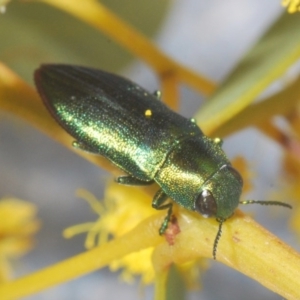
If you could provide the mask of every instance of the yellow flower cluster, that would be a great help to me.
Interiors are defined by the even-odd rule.
[[[283,6],[287,7],[287,11],[290,13],[294,13],[298,11],[300,11],[300,0],[283,0],[282,3]]]
[[[91,194],[89,192],[82,190],[79,191],[78,195],[88,202],[93,210],[100,217],[93,223],[86,223],[77,225],[69,228],[64,231],[64,237],[71,237],[78,233],[87,232],[87,236],[85,245],[87,249],[103,244],[108,241],[110,237],[116,238],[123,235],[135,227],[143,220],[154,214],[150,204],[152,199],[140,189],[133,187],[127,187],[114,183],[110,183],[106,190],[103,204]],[[121,278],[127,282],[133,282],[133,275],[141,275],[141,281],[145,284],[153,283],[154,277],[154,272],[151,263],[152,248],[148,248],[137,253],[133,253],[112,262],[109,266],[111,270],[117,270],[123,268]]]
[[[84,190],[79,190],[77,195],[88,202],[94,212],[99,216],[96,221],[77,225],[67,228],[64,232],[64,237],[69,238],[77,234],[86,232],[87,236],[85,245],[87,249],[106,243],[111,238],[121,237],[139,224],[142,220],[146,219],[157,212],[152,208],[150,204],[153,199],[140,188],[124,186],[111,182],[107,186],[104,198],[103,204],[92,194]],[[121,279],[128,283],[132,283],[135,276],[141,276],[141,280],[142,284],[151,284],[154,280],[154,272],[151,257],[153,252],[153,248],[149,248],[125,256],[120,259],[115,260],[108,265],[113,272],[122,269],[121,275]],[[204,262],[194,261],[182,265],[179,269],[190,287],[196,286],[199,279],[199,265],[206,266]]]
[[[33,204],[14,198],[6,198],[0,200],[0,276],[0,282],[4,282],[11,278],[12,273],[10,265],[10,260],[21,256],[31,249],[33,245],[32,235],[39,229],[40,223],[35,218],[36,212],[36,208]]]

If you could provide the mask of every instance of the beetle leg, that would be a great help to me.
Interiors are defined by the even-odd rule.
[[[160,189],[155,195],[152,202],[152,207],[158,210],[168,209],[167,215],[166,216],[159,230],[159,234],[161,235],[164,234],[168,226],[168,224],[171,218],[172,212],[172,208],[173,204],[171,202],[166,204],[162,204],[167,200],[168,196],[168,195]]]
[[[154,183],[154,181],[153,180],[149,181],[144,181],[137,178],[129,175],[124,175],[126,176],[121,176],[116,178],[115,181],[120,184],[129,185],[139,185],[137,186],[150,185]]]

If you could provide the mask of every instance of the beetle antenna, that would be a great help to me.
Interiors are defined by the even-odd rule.
[[[284,202],[276,201],[271,201],[255,200],[247,200],[243,201],[240,201],[240,204],[253,204],[270,205],[276,205],[286,207],[292,209],[292,206],[289,204]]]
[[[214,241],[213,250],[213,257],[215,261],[216,259],[216,255],[218,243],[222,234],[222,227],[223,223],[225,220],[221,218],[218,218],[217,220],[219,223],[219,228],[216,236]]]

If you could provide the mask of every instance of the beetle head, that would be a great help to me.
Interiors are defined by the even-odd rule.
[[[225,220],[231,216],[238,205],[240,197],[243,184],[242,179],[240,175],[234,168],[229,165],[223,165],[219,170],[206,180],[202,187],[201,193],[196,197],[194,204],[194,209],[205,217],[211,217],[215,216],[219,220]]]

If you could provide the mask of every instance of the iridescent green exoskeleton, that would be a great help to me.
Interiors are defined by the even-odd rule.
[[[202,132],[193,119],[188,119],[170,110],[158,99],[157,94],[151,94],[136,84],[122,77],[106,72],[94,69],[76,66],[48,64],[40,67],[35,73],[35,79],[36,85],[45,105],[56,120],[66,131],[76,139],[74,146],[90,152],[104,156],[128,174],[116,179],[120,184],[139,185],[151,184],[155,181],[160,187],[153,200],[152,206],[157,209],[168,209],[167,215],[158,233],[163,234],[167,227],[172,214],[172,202],[165,201],[170,197],[178,204],[189,210],[198,212],[205,217],[215,217],[220,224],[213,248],[213,255],[215,259],[218,240],[220,239],[222,223],[231,216],[238,205],[243,183],[241,176],[231,165],[221,147],[221,139],[209,139]]]

